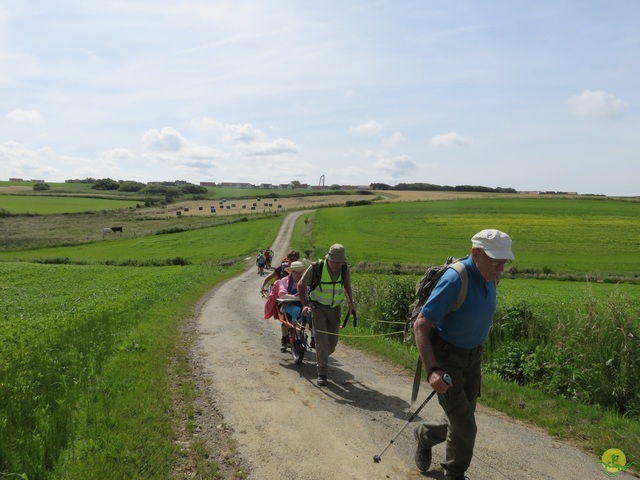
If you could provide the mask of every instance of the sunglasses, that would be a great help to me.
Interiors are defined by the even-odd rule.
[[[491,258],[484,250],[482,252],[488,260],[491,265],[494,266],[504,266],[510,261],[508,260],[500,260]]]

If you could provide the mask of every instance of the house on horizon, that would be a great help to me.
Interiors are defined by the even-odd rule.
[[[254,187],[251,183],[243,182],[221,182],[218,186],[222,187],[237,188],[254,188]]]

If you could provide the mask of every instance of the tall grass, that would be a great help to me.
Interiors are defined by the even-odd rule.
[[[61,476],[70,478],[167,478],[173,466],[174,447],[172,440],[169,396],[158,394],[166,390],[167,354],[176,334],[175,323],[185,312],[185,306],[212,284],[238,270],[199,266],[146,268],[23,264],[4,264],[0,265],[4,282],[0,289],[2,320],[0,324],[0,423],[3,433],[0,437],[0,472],[25,473],[30,480],[48,478],[54,470],[78,469],[77,463],[96,464],[79,476]],[[103,475],[97,474],[96,465],[101,465]]]
[[[585,403],[604,406],[621,415],[640,419],[640,300],[629,295],[638,287],[629,284],[624,290],[619,286],[604,284],[595,285],[583,284],[581,288],[564,282],[506,279],[501,282],[499,304],[486,346],[484,362],[486,371],[498,374],[503,379],[539,388],[547,392]],[[408,306],[415,297],[415,286],[419,276],[355,275],[353,285],[358,307],[360,325],[371,329],[374,334],[383,333],[390,339],[402,342],[404,338],[403,331]],[[529,292],[534,293],[542,287],[544,300],[531,301]],[[524,283],[516,288],[511,285]]]
[[[640,419],[640,307],[637,301],[622,293],[618,287],[612,285],[606,296],[594,295],[592,287],[587,285],[577,305],[567,308],[556,302],[553,309],[536,307],[525,299],[499,307],[492,330],[485,357],[486,369],[507,380],[539,388],[547,392],[585,403],[604,406],[623,416]]]

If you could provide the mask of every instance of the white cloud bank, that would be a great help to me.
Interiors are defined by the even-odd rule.
[[[372,119],[367,122],[366,123],[351,127],[348,132],[359,135],[368,136],[374,136],[380,133],[383,127],[383,125],[379,123]]]
[[[6,115],[6,118],[15,122],[24,123],[33,123],[35,124],[43,122],[43,116],[39,111],[34,109],[30,110],[16,109]]]
[[[628,106],[626,103],[611,94],[601,90],[594,91],[586,89],[580,95],[572,96],[569,100],[569,104],[573,112],[578,116],[592,118],[615,118],[620,117]]]
[[[465,137],[461,135],[456,132],[448,132],[450,133],[441,134],[437,135],[431,139],[431,144],[436,147],[445,146],[449,146],[453,145],[458,146],[464,146],[472,144],[472,139]]]

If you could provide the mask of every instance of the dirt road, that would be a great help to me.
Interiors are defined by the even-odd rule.
[[[380,453],[403,426],[410,415],[408,402],[411,390],[411,379],[398,369],[341,344],[330,360],[329,387],[316,387],[315,355],[309,351],[302,365],[294,365],[290,355],[279,352],[280,328],[276,320],[263,320],[263,300],[259,294],[260,281],[251,258],[248,270],[215,290],[201,308],[197,323],[198,336],[196,355],[207,389],[207,395],[196,420],[205,436],[216,446],[218,460],[227,470],[228,478],[232,478],[232,471],[244,468],[248,479],[278,480],[283,479],[425,479],[416,469],[412,459],[415,447],[412,422],[385,452],[380,463],[373,463],[373,456]],[[475,456],[467,475],[473,480],[608,479],[599,460],[538,431],[510,421],[482,407],[477,414],[479,429]],[[286,252],[296,213],[287,217],[274,246],[275,258],[282,258]],[[443,459],[444,447],[434,448],[434,465],[425,478],[444,479],[439,463]],[[438,417],[441,411],[435,399],[421,411],[419,418]],[[634,478],[621,472],[617,479]],[[426,385],[421,389],[424,399],[429,389]]]

